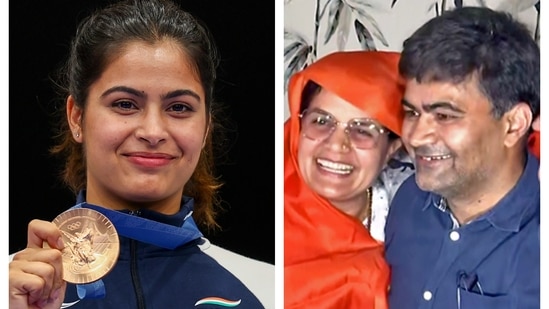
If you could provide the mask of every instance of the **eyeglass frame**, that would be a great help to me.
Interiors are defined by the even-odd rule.
[[[353,118],[346,122],[339,121],[337,118],[330,113],[324,110],[318,108],[312,109],[305,108],[299,115],[300,121],[300,130],[303,131],[303,119],[306,114],[314,112],[321,114],[325,116],[329,119],[333,120],[333,127],[332,125],[329,132],[324,138],[318,139],[312,138],[308,136],[304,133],[302,133],[305,137],[318,142],[322,142],[330,138],[338,126],[344,126],[344,131],[353,146],[358,149],[371,149],[376,147],[379,141],[379,137],[387,133],[391,132],[383,126],[377,121],[374,119],[365,117],[363,118]],[[372,147],[357,147],[353,141],[352,137],[351,137],[349,128],[353,126],[353,123],[368,123],[373,124],[375,129],[379,134],[375,139],[375,141]]]

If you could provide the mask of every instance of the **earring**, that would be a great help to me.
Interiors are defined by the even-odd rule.
[[[76,138],[79,138],[80,134],[79,132],[76,132],[75,135]]]

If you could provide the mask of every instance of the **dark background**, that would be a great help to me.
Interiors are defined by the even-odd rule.
[[[207,23],[217,43],[222,61],[218,70],[217,99],[226,105],[229,118],[236,130],[229,132],[228,160],[216,168],[225,183],[221,193],[228,211],[221,214],[218,221],[224,229],[220,232],[206,235],[213,243],[242,254],[274,264],[275,235],[274,212],[274,96],[274,5],[261,1],[179,0],[181,6]],[[60,162],[49,155],[48,149],[52,144],[53,100],[58,100],[49,77],[66,58],[70,40],[75,32],[77,22],[95,8],[113,1],[97,0],[13,1],[9,3],[9,252],[13,253],[25,247],[27,224],[33,218],[51,221],[61,212],[74,205],[75,197],[62,185],[57,176],[61,167]]]

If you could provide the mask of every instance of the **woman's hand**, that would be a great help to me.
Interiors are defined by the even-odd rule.
[[[9,266],[9,305],[10,309],[29,308],[46,308],[59,309],[63,301],[66,287],[66,283],[63,279],[62,250],[64,246],[59,229],[53,223],[40,220],[32,220],[28,226],[28,239],[27,248],[20,251],[15,254]],[[45,242],[49,246],[44,246]]]

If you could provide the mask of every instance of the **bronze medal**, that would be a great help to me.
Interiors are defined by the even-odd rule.
[[[85,284],[98,280],[108,273],[114,266],[117,260],[119,253],[119,243],[118,234],[112,222],[105,216],[99,212],[88,208],[73,208],[62,213],[55,218],[53,222],[61,231],[65,247],[62,254],[63,264],[63,279],[69,283],[78,284]]]

